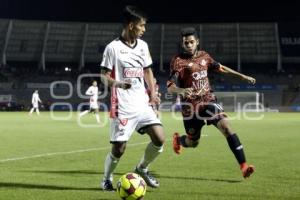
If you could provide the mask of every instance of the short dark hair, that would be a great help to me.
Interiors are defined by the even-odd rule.
[[[184,27],[186,28],[182,28],[181,31],[181,37],[184,37],[194,35],[197,39],[198,37],[199,39],[198,34],[195,28],[193,27]]]
[[[145,19],[146,21],[147,17],[146,14],[142,11],[136,6],[131,5],[128,5],[124,8],[123,12],[124,20],[124,24],[129,24],[131,22],[137,22],[141,20],[141,19]]]

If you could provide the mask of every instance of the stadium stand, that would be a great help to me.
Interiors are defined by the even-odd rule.
[[[144,38],[148,43],[154,63],[154,73],[160,84],[160,89],[163,94],[167,93],[164,85],[169,74],[169,62],[172,56],[180,50],[179,38],[179,30],[185,26],[194,26],[199,31],[200,39],[200,46],[220,62],[246,74],[256,77],[257,85],[251,88],[235,79],[216,76],[212,78],[215,91],[223,92],[259,92],[262,97],[261,101],[268,107],[288,111],[298,111],[290,107],[300,105],[299,89],[300,79],[300,64],[291,59],[282,57],[278,43],[278,28],[276,23],[237,23],[185,24],[169,24],[149,23]],[[76,81],[79,74],[90,73],[99,74],[99,65],[104,48],[107,43],[118,36],[122,25],[118,23],[98,23],[39,21],[19,20],[0,19],[0,51],[1,55],[0,76],[0,95],[13,95],[19,103],[29,107],[32,90],[44,84],[49,85],[54,81],[69,81],[76,89]],[[49,87],[40,88],[40,97],[54,103],[57,100],[51,97]],[[74,90],[71,97],[68,101],[75,105],[82,102]],[[61,87],[55,90],[59,95],[68,93],[66,88]],[[84,89],[94,77],[84,80],[82,89]],[[162,101],[170,101],[165,94]],[[109,102],[108,98],[102,101]],[[175,97],[170,100],[175,101]]]

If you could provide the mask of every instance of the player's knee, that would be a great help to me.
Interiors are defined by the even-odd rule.
[[[126,149],[126,145],[124,144],[120,144],[118,145],[114,145],[112,149],[112,153],[115,157],[119,158],[124,154]]]
[[[160,138],[159,136],[158,141],[159,145],[157,146],[163,146],[165,142],[166,139],[164,134],[163,131],[160,135]]]
[[[218,129],[223,133],[225,137],[227,137],[232,134],[232,132],[227,121],[227,120],[224,119],[220,121],[219,122],[217,125]]]
[[[160,147],[158,146],[163,146],[165,142],[166,139],[165,136],[164,132],[161,126],[157,126],[155,130],[154,128],[154,131],[149,131],[148,133],[151,138],[152,142],[154,145]]]
[[[117,151],[113,151],[112,153],[114,157],[119,158],[121,158],[125,151],[125,150],[118,151],[117,149]]]
[[[164,141],[166,140],[162,140],[158,139],[159,140],[152,140],[152,143],[157,147],[162,147],[164,145]]]
[[[221,131],[222,131],[222,132],[226,137],[230,135],[230,131],[229,127],[223,127]]]

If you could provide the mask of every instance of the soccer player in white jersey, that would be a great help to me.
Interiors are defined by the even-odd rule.
[[[141,160],[135,168],[135,172],[141,175],[150,187],[159,187],[159,183],[153,176],[149,174],[148,167],[163,150],[163,146],[165,137],[162,125],[155,113],[150,104],[158,103],[159,99],[155,91],[155,85],[153,79],[153,73],[151,68],[152,62],[147,43],[139,38],[145,33],[146,16],[136,7],[132,6],[126,6],[124,10],[124,20],[123,29],[120,37],[114,40],[107,45],[104,51],[101,66],[101,79],[105,86],[111,87],[111,123],[110,142],[112,146],[111,152],[109,152],[105,160],[104,169],[104,175],[102,183],[103,190],[109,191],[113,191],[112,179],[113,172],[125,150],[127,141],[129,140],[135,130],[141,134],[148,134],[151,140],[147,146]],[[150,97],[147,95],[144,83],[144,79],[151,92]]]
[[[97,81],[93,81],[91,86],[89,87],[85,93],[86,95],[90,96],[89,105],[89,110],[86,110],[80,113],[79,116],[80,117],[81,117],[90,112],[94,112],[97,122],[98,123],[100,123],[99,111],[98,100],[98,90]]]
[[[35,90],[33,94],[32,95],[32,102],[31,100],[32,104],[32,107],[29,113],[30,116],[34,111],[35,110],[37,111],[35,112],[39,115],[40,114],[39,111],[39,103],[42,103],[41,99],[39,97],[38,90]]]

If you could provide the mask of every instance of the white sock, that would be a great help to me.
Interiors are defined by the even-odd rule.
[[[36,111],[38,115],[40,114],[39,111],[38,107],[36,110]]]
[[[119,158],[116,158],[116,157],[111,154],[113,153],[109,153],[106,157],[104,167],[104,175],[103,180],[111,180],[112,182],[112,176],[113,172],[115,169],[119,161]]]
[[[82,112],[78,115],[81,117],[88,113],[89,111],[90,110],[86,110]]]
[[[98,114],[99,113],[95,113],[95,115],[97,123],[100,123],[100,118]]]
[[[163,146],[157,147],[159,146],[155,146],[151,141],[147,146],[145,150],[145,151],[144,155],[139,164],[138,167],[143,169],[147,169],[147,168],[151,162],[153,162],[158,155],[163,151]]]
[[[31,109],[29,114],[32,114],[34,110],[34,108]]]

